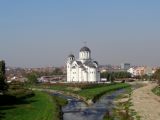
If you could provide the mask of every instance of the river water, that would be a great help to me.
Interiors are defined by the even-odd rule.
[[[62,108],[63,116],[63,120],[103,120],[103,116],[107,113],[105,112],[109,112],[111,113],[114,106],[113,100],[119,95],[125,93],[125,91],[126,90],[123,89],[112,92],[108,94],[103,95],[97,102],[90,106],[87,106],[84,102],[77,99],[69,96],[65,96],[58,94],[54,94],[54,95],[62,97],[68,100],[68,104]]]

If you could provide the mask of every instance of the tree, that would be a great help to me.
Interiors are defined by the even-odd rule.
[[[33,73],[26,74],[28,75],[26,76],[28,80],[28,83],[33,84],[37,83],[38,74],[37,76],[37,74],[33,72]]]
[[[108,80],[108,77],[109,73],[107,72],[103,72],[102,74],[101,72],[101,76],[100,74],[101,78],[107,78]]]
[[[154,73],[153,77],[158,80],[158,84],[160,87],[160,69],[159,69]]]
[[[5,61],[0,61],[0,91],[2,92],[6,91],[8,87],[7,86],[5,72]]]
[[[109,76],[109,81],[111,81],[113,83],[115,79],[115,77],[114,73],[111,73]]]
[[[63,73],[61,69],[59,68],[55,68],[55,69],[52,74],[55,75],[63,75]]]
[[[131,74],[127,72],[122,72],[124,71],[120,72],[114,72],[114,74],[115,78],[119,79],[124,78],[130,78],[131,76]]]

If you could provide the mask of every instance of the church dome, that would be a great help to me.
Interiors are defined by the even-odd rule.
[[[96,61],[92,61],[95,63],[98,65],[98,62]]]
[[[67,57],[72,58],[74,58],[74,56],[75,55],[71,54]]]
[[[86,47],[82,47],[80,50],[80,52],[85,52],[83,51],[90,52],[91,52],[89,48],[85,46]]]

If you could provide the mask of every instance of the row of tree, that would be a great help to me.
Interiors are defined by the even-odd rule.
[[[101,78],[105,78],[109,81],[112,81],[116,79],[129,78],[131,77],[131,74],[127,72],[103,72],[105,73],[101,73]],[[158,85],[160,86],[160,69],[159,69],[151,76],[145,75],[141,76],[137,76],[136,78],[141,79],[151,80],[152,79],[157,80]]]
[[[59,68],[55,68],[53,71],[49,72],[46,71],[42,72],[34,71],[33,73],[37,75],[38,77],[42,76],[46,76],[59,75],[63,75],[63,71]]]
[[[129,78],[131,77],[131,74],[127,72],[103,72],[105,73],[101,73],[101,78],[106,78],[108,81],[112,81],[116,79]]]
[[[46,76],[59,75],[63,75],[63,73],[61,69],[59,68],[55,68],[55,70],[54,71],[50,73],[44,72],[32,72],[30,73],[25,75],[25,76],[28,80],[29,85],[30,84],[34,84],[37,83],[37,79],[42,76]]]

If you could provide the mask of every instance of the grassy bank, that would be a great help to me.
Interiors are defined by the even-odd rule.
[[[155,87],[152,91],[153,93],[159,96],[160,96],[160,87],[159,86]]]
[[[53,97],[45,93],[41,92],[35,92],[35,96],[31,98],[27,98],[24,100],[20,102],[20,100],[17,104],[5,106],[0,106],[0,119],[3,120],[59,120],[60,118],[60,106],[65,104],[65,102],[59,98],[51,98]]]
[[[109,92],[120,89],[125,88],[130,86],[130,85],[123,83],[116,83],[114,84],[107,84],[105,85],[92,88],[87,88],[89,89],[85,88],[87,89],[82,89],[81,91],[75,92],[78,94],[86,98],[87,99],[93,99],[91,100],[95,101],[101,96],[108,92]]]
[[[67,104],[68,102],[68,101],[62,98],[57,96],[53,96],[53,102],[56,103],[53,109],[54,109],[54,114],[55,114],[53,118],[53,119],[50,120],[62,120],[63,119],[63,115],[61,109],[61,108]]]
[[[100,97],[106,93],[109,92],[120,89],[125,88],[131,86],[125,83],[119,83],[103,84],[93,84],[79,83],[73,84],[73,83],[71,84],[55,84],[49,85],[41,84],[37,86],[35,86],[36,88],[49,89],[62,91],[76,94],[83,97],[87,100],[91,100],[95,101]]]

